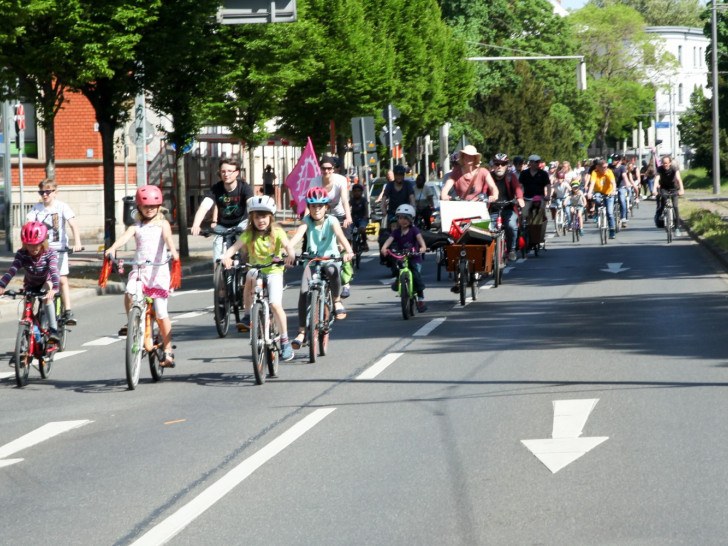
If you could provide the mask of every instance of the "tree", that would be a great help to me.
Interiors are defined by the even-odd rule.
[[[584,54],[589,75],[594,78],[592,85],[597,96],[600,111],[597,117],[599,125],[598,135],[604,152],[608,137],[619,140],[625,137],[637,123],[641,115],[651,112],[654,98],[654,84],[648,82],[648,75],[657,72],[656,67],[660,67],[659,73],[663,77],[670,79],[673,63],[651,36],[644,32],[644,22],[640,14],[631,7],[617,5],[600,8],[589,4],[567,18],[574,26],[579,35],[580,50]]]
[[[647,25],[652,26],[674,25],[679,26],[698,27],[702,26],[705,7],[701,5],[700,0],[589,0],[589,4],[599,8],[603,8],[618,5],[627,6],[633,8],[641,14]]]

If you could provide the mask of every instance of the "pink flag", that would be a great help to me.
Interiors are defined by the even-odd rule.
[[[286,178],[285,184],[290,190],[292,199],[295,203],[297,215],[302,216],[306,209],[305,196],[307,191],[311,185],[312,180],[321,174],[321,172],[310,137],[308,138],[307,144],[297,163],[291,172]]]

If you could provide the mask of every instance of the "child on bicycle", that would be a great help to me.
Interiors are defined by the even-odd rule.
[[[406,204],[402,204],[396,210],[399,227],[391,232],[390,236],[384,243],[381,250],[382,255],[386,256],[388,248],[395,242],[400,252],[413,251],[418,247],[420,253],[424,253],[427,249],[422,235],[419,229],[413,225],[415,214],[415,210],[413,206]],[[424,284],[421,277],[422,255],[418,254],[409,259],[410,268],[411,268],[414,287],[413,287],[418,297],[418,311],[422,312],[426,311],[427,307],[424,300]],[[391,287],[394,291],[398,290],[398,278]]]
[[[369,208],[367,200],[363,196],[363,186],[357,183],[351,187],[350,208],[354,229],[357,229],[361,235],[361,239],[363,242],[363,251],[369,251],[366,235],[366,229],[369,219]]]
[[[247,200],[247,210],[249,214],[248,225],[242,235],[225,253],[222,258],[222,264],[227,270],[232,267],[233,256],[242,249],[243,258],[256,265],[282,260],[284,250],[287,255],[285,259],[285,265],[290,266],[295,263],[295,251],[283,229],[275,223],[274,218],[276,210],[275,202],[271,196],[255,196]],[[250,331],[250,311],[252,303],[252,295],[259,272],[266,275],[268,298],[281,338],[281,360],[288,361],[294,357],[288,335],[286,314],[282,305],[283,289],[283,274],[284,268],[283,263],[259,270],[254,268],[247,272],[245,287],[243,291],[245,314],[237,329],[244,331]]]
[[[74,243],[72,249],[77,252],[83,250],[74,212],[66,203],[57,199],[58,190],[56,181],[52,178],[47,178],[39,183],[39,193],[43,201],[35,204],[26,215],[26,222],[33,221],[40,222],[46,225],[50,248],[57,251],[68,248],[68,242],[67,225],[73,235]],[[77,323],[72,311],[71,293],[68,282],[69,266],[69,258],[67,252],[59,252],[58,256],[60,279],[60,292],[65,308],[64,318],[67,324],[72,326]]]
[[[23,284],[26,290],[34,290],[46,289],[44,300],[45,315],[48,319],[49,340],[55,343],[59,341],[55,311],[54,298],[56,293],[59,289],[60,281],[58,266],[58,256],[55,250],[49,248],[46,225],[40,222],[31,221],[24,225],[21,231],[22,248],[17,251],[9,270],[0,279],[0,296],[4,293],[8,284],[21,268],[26,269]]]
[[[583,214],[586,204],[586,198],[578,181],[574,181],[571,185],[571,191],[568,202],[569,206],[567,209],[569,212],[569,231],[573,230],[573,222],[574,215],[575,213],[579,221],[580,231],[579,235],[583,235],[583,229],[584,221]]]
[[[126,231],[105,253],[112,259],[117,249],[124,245],[134,236],[136,244],[135,261],[163,262],[168,252],[172,255],[173,260],[179,260],[179,256],[175,248],[171,227],[165,216],[166,209],[162,207],[163,197],[160,188],[154,185],[146,185],[139,188],[136,193],[136,202],[137,206],[136,223],[130,226]],[[174,368],[175,364],[172,349],[172,327],[167,307],[171,281],[169,265],[159,266],[147,266],[133,269],[129,274],[124,303],[127,315],[133,303],[137,277],[141,275],[144,294],[153,298],[155,311],[164,345],[164,354],[160,366]],[[118,335],[127,335],[127,326],[122,326]]]
[[[300,242],[304,235],[308,232],[306,252],[319,257],[340,257],[338,244],[346,251],[342,257],[344,261],[350,261],[353,256],[353,251],[338,220],[334,217],[327,214],[330,199],[327,191],[321,187],[311,187],[306,194],[306,202],[310,213],[302,219],[303,221],[292,238],[290,244],[294,247]],[[332,261],[326,261],[323,266],[323,270],[327,276],[335,308],[335,317],[340,320],[346,318],[346,312],[341,300],[341,280],[339,263]],[[298,304],[298,315],[299,327],[297,336],[291,341],[294,349],[300,348],[303,344],[305,337],[306,311],[306,296],[308,289],[308,274],[304,270]]]

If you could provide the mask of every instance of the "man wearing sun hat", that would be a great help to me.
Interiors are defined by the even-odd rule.
[[[458,153],[458,164],[451,173],[449,178],[441,190],[441,200],[450,200],[449,192],[454,186],[456,196],[461,199],[470,201],[480,199],[482,195],[486,195],[489,202],[495,201],[498,196],[498,190],[490,173],[487,169],[480,167],[482,155],[471,145],[467,145]]]

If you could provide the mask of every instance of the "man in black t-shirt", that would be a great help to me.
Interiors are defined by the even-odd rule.
[[[672,158],[668,155],[664,155],[661,164],[657,169],[655,181],[655,189],[652,194],[661,196],[657,200],[657,206],[658,214],[660,213],[666,199],[670,197],[673,204],[675,219],[675,234],[679,236],[681,234],[677,226],[679,226],[680,220],[678,205],[678,196],[684,194],[683,182],[681,178],[679,170],[672,164]],[[672,195],[668,194],[672,191]]]
[[[195,215],[191,229],[192,235],[199,235],[201,224],[208,212],[215,206],[217,210],[217,221],[213,220],[211,227],[223,231],[231,227],[240,226],[243,230],[247,224],[247,200],[254,196],[253,189],[244,181],[238,178],[239,170],[239,163],[232,159],[221,159],[219,169],[219,175],[221,180],[212,186],[201,203]],[[224,252],[222,236],[218,235],[213,242],[213,262],[222,257]]]
[[[528,159],[528,169],[524,169],[520,174],[519,181],[523,189],[523,195],[525,202],[525,206],[522,211],[522,217],[527,218],[531,207],[531,200],[537,195],[542,197],[541,206],[549,199],[548,190],[550,186],[549,174],[538,167],[542,159],[537,155],[531,155]]]

